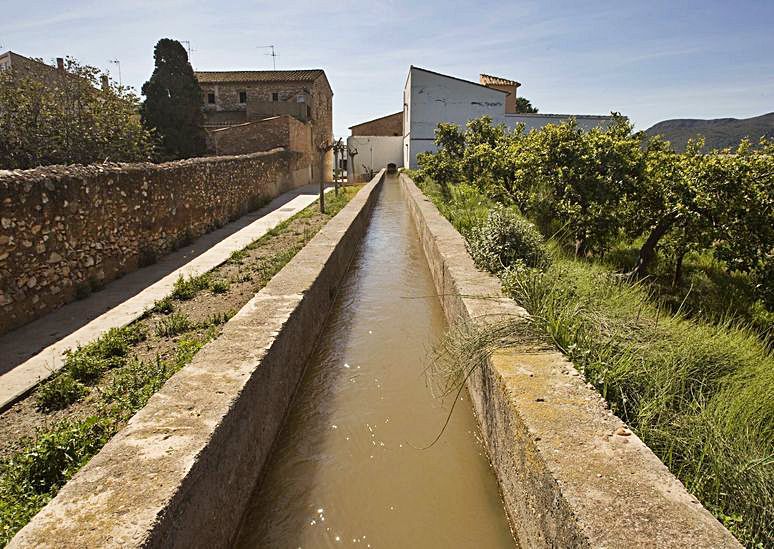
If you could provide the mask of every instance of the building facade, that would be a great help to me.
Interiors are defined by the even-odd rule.
[[[210,131],[262,120],[283,115],[288,115],[309,126],[312,180],[316,181],[321,178],[327,182],[332,181],[333,152],[319,150],[333,142],[332,112],[333,93],[324,71],[320,69],[311,70],[245,71],[196,71],[196,75],[204,94],[205,128]],[[274,146],[285,146],[282,142]],[[257,131],[262,125],[255,125]]]

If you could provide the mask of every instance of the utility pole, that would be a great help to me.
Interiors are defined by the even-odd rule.
[[[269,45],[265,46],[261,46],[257,48],[262,49],[271,49],[271,53],[264,54],[272,57],[273,66],[273,70],[277,71],[276,70],[276,58],[278,55],[275,51],[275,46],[273,45]]]
[[[117,65],[118,70],[119,82],[119,86],[122,86],[122,80],[121,73],[120,60],[116,59],[112,60],[109,60],[109,63]]]

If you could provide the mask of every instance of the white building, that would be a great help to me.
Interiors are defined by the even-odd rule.
[[[416,156],[423,151],[435,152],[435,130],[440,122],[453,123],[464,128],[468,121],[488,115],[495,124],[503,124],[512,129],[522,122],[527,131],[574,117],[582,130],[609,124],[611,116],[556,114],[525,114],[516,112],[516,103],[518,82],[488,75],[482,74],[478,83],[411,66],[403,91],[403,134],[401,139],[389,138],[395,134],[379,122],[394,115],[363,123],[353,127],[374,127],[374,135],[381,139],[369,138],[360,132],[348,138],[348,144],[358,150],[358,155],[350,165],[350,174],[359,175],[357,171],[371,169],[375,171],[385,166],[380,163],[386,160],[402,159],[402,166],[417,168]],[[360,156],[361,152],[367,152],[368,156]]]
[[[496,125],[502,123],[512,129],[522,122],[527,130],[542,127],[550,123],[559,123],[574,116],[580,128],[588,129],[609,123],[611,116],[556,114],[520,114],[515,112],[516,91],[520,84],[514,81],[482,74],[478,83],[411,66],[404,88],[404,122],[403,151],[404,165],[413,168],[417,168],[416,155],[426,151],[435,152],[434,133],[439,123],[444,122],[457,124],[462,128],[471,119],[489,116]]]

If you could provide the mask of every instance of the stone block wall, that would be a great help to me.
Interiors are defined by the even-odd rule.
[[[104,164],[84,166],[51,166],[34,170],[0,171],[0,333],[5,333],[156,259],[193,239],[253,210],[279,194],[300,184],[291,171],[300,154],[280,149],[241,156],[199,158],[162,164]]]

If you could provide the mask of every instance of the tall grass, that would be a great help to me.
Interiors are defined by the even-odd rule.
[[[707,323],[699,317],[686,319],[678,305],[676,314],[660,306],[649,285],[634,282],[613,272],[609,266],[565,256],[558,245],[548,243],[555,259],[546,269],[526,268],[521,264],[500,274],[504,290],[531,314],[531,329],[546,338],[568,356],[605,398],[616,414],[624,420],[700,501],[746,545],[758,547],[774,547],[774,359],[767,341],[762,341],[759,333],[729,319]],[[451,205],[430,187],[428,194],[463,235],[470,235],[471,212],[454,219],[465,203],[477,203],[467,188],[462,200],[451,191]],[[508,342],[500,333],[503,327],[493,327],[493,337],[474,332],[456,336],[468,342],[452,345],[452,357],[469,351],[472,357],[499,341]],[[459,360],[467,368],[480,359]],[[474,214],[472,224],[480,223],[481,214]],[[464,368],[455,375],[464,375]]]

